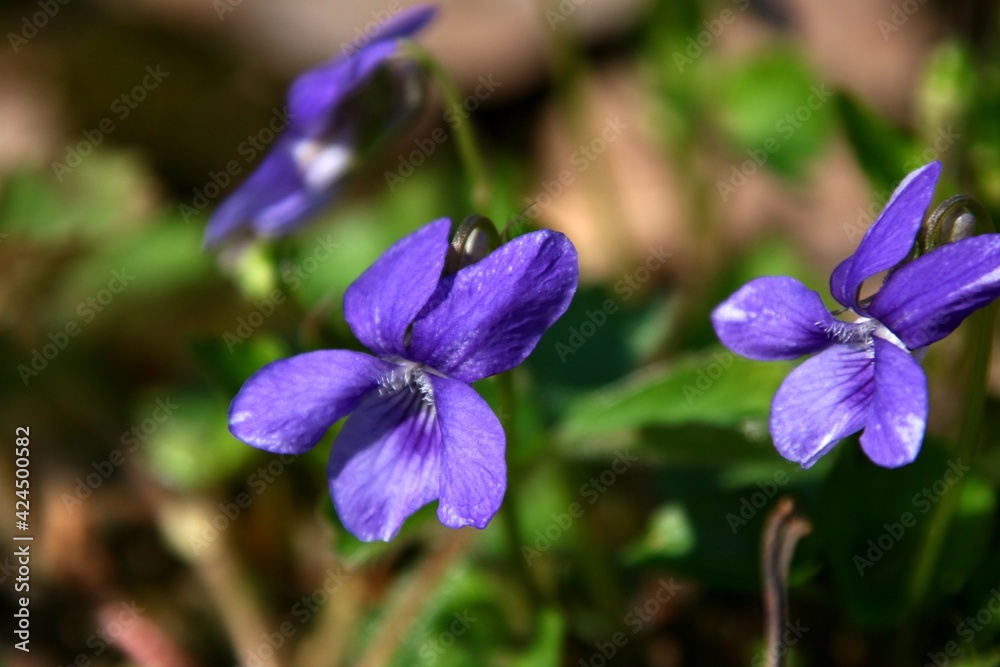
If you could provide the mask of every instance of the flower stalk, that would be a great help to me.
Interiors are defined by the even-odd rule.
[[[456,142],[457,152],[468,179],[471,209],[476,210],[488,210],[492,195],[492,186],[486,166],[470,123],[450,123],[451,129]],[[403,46],[403,51],[415,61],[422,65],[438,84],[446,108],[461,108],[462,98],[452,78],[429,51],[416,42],[409,42]]]
[[[966,327],[967,343],[961,365],[966,387],[958,431],[953,443],[953,449],[960,460],[973,462],[982,434],[982,420],[985,408],[992,350],[993,330],[997,314],[996,301],[969,317]],[[938,246],[977,234],[990,234],[996,231],[989,213],[977,200],[966,195],[957,195],[944,201],[928,218],[920,243],[926,252]],[[943,549],[945,539],[966,479],[962,478],[955,489],[944,495],[933,511],[923,547],[918,550],[918,559],[913,571],[909,594],[914,609],[918,608],[927,595]]]

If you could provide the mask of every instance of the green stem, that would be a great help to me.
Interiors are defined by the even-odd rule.
[[[955,447],[956,456],[967,464],[974,460],[982,432],[982,422],[988,391],[988,384],[994,324],[997,316],[997,302],[971,315],[964,326],[968,337],[966,351],[962,364],[966,382],[967,390]],[[926,534],[924,547],[920,549],[909,592],[914,609],[918,608],[925,598],[938,565],[947,531],[963,488],[964,477],[935,507],[930,518],[930,527]],[[943,242],[952,241],[949,225],[942,215],[959,215],[964,208],[975,216],[975,232],[980,234],[994,232],[993,223],[985,209],[973,199],[964,196],[948,199],[931,217],[927,244],[929,249],[933,248],[938,230],[948,230]]]
[[[522,541],[519,516],[519,498],[517,494],[518,484],[508,484],[505,499],[502,508],[507,540],[510,551],[509,554],[531,604],[531,610],[540,609],[543,596],[534,577],[531,572],[520,548]],[[501,415],[505,426],[507,453],[514,451],[515,431],[516,401],[513,383],[513,370],[498,375],[499,398]],[[516,473],[512,475],[509,468],[507,478],[518,477]]]
[[[456,142],[458,154],[469,181],[471,204],[476,211],[487,211],[493,194],[487,170],[470,123],[466,122],[449,123]],[[425,67],[437,83],[444,99],[446,109],[462,108],[462,98],[451,77],[429,51],[414,42],[407,42],[404,48],[408,55]]]
[[[987,385],[991,354],[993,325],[998,310],[995,303],[971,316],[966,326],[969,330],[969,349],[964,365],[969,378],[968,389],[955,449],[958,459],[966,464],[974,460],[981,436],[983,415],[987,396]],[[926,534],[924,547],[920,549],[910,589],[910,600],[917,609],[926,596],[936,570],[950,523],[959,499],[964,482],[963,477],[954,489],[945,494],[936,505],[930,518],[930,528]]]

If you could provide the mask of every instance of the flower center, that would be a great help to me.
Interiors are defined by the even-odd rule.
[[[907,352],[911,352],[899,338],[887,327],[878,320],[864,315],[853,322],[838,321],[826,329],[828,334],[833,339],[842,344],[869,347],[873,344],[871,338],[876,337],[887,341]]]
[[[876,336],[893,344],[899,348],[907,352],[911,352],[902,341],[892,332],[886,327],[880,323],[878,323],[878,327],[874,330],[872,335]],[[872,320],[876,322],[878,320]]]
[[[433,389],[425,373],[434,371],[423,365],[405,360],[392,360],[396,365],[390,373],[379,379],[379,395],[388,396],[408,392],[412,398],[432,407],[434,406]]]

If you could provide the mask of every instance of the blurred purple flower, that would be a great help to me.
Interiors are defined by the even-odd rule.
[[[391,540],[406,518],[422,506],[438,498],[438,519],[448,527],[485,527],[500,506],[506,488],[505,435],[497,416],[468,384],[519,365],[568,306],[578,283],[577,251],[564,235],[546,230],[529,233],[499,247],[484,258],[449,275],[443,275],[449,244],[449,219],[434,221],[396,243],[346,290],[344,301],[345,316],[353,332],[376,356],[345,350],[316,351],[273,362],[249,378],[232,402],[229,414],[230,431],[242,441],[270,452],[298,454],[312,448],[335,422],[350,413],[335,441],[327,471],[332,498],[345,527],[362,540]]]
[[[398,56],[401,40],[412,36],[432,19],[436,8],[422,5],[405,10],[383,24],[371,41],[299,76],[290,87],[287,100],[288,126],[256,170],[220,205],[209,221],[204,240],[206,246],[216,245],[228,237],[242,232],[264,237],[284,236],[303,224],[337,195],[346,177],[386,139],[400,130],[421,106],[424,96],[423,74],[417,62]]]
[[[805,354],[819,353],[792,371],[775,394],[771,405],[770,430],[779,454],[808,468],[842,439],[864,428],[859,442],[867,456],[879,466],[893,468],[912,462],[919,452],[925,430],[928,407],[926,377],[914,354],[951,333],[965,318],[1000,295],[1000,234],[986,234],[949,243],[907,262],[942,168],[934,161],[906,176],[854,253],[837,267],[829,280],[832,294],[841,305],[859,315],[855,322],[837,320],[824,306],[819,295],[791,277],[762,277],[749,282],[714,310],[711,318],[719,339],[734,352],[756,360],[793,359]],[[865,280],[886,269],[893,269],[871,301],[858,302],[859,292]]]

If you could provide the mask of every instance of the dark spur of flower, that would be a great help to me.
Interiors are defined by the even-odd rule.
[[[910,173],[898,187],[855,251],[834,270],[829,283],[833,297],[858,318],[852,322],[837,319],[824,305],[819,295],[791,277],[762,277],[747,283],[713,311],[712,321],[719,340],[736,353],[755,360],[786,360],[818,352],[790,373],[772,399],[769,431],[780,454],[809,468],[841,439],[864,429],[859,441],[865,454],[878,466],[893,468],[914,461],[922,444],[928,411],[927,380],[919,362],[923,349],[954,331],[965,318],[1000,296],[1000,234],[984,234],[955,240],[912,258],[915,243],[941,171],[941,164],[935,161]],[[887,276],[875,296],[859,302],[859,293],[865,280],[888,269]]]
[[[277,237],[288,234],[304,224],[336,197],[347,178],[391,137],[399,132],[419,112],[425,97],[425,76],[419,63],[401,53],[402,41],[413,36],[433,18],[436,9],[422,4],[403,11],[384,23],[369,42],[299,76],[289,88],[287,103],[288,124],[256,170],[218,207],[207,224],[204,245],[215,246],[235,236]]]
[[[299,454],[313,447],[336,421],[348,416],[334,443],[327,471],[331,496],[344,526],[361,540],[391,540],[406,518],[424,505],[438,499],[438,517],[446,527],[485,526],[499,508],[506,488],[505,433],[496,415],[469,384],[518,366],[570,304],[578,282],[577,250],[563,234],[547,230],[531,232],[508,242],[471,264],[446,269],[446,261],[456,253],[449,242],[451,221],[442,218],[425,226],[396,243],[345,291],[344,314],[354,334],[373,354],[341,350],[316,351],[273,362],[250,377],[233,400],[228,414],[231,433],[248,444],[275,453]]]

